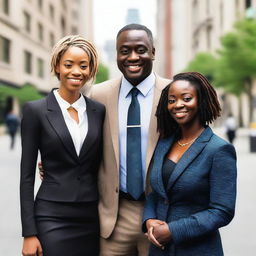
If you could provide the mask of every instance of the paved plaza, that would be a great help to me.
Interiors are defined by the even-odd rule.
[[[235,146],[237,150],[238,160],[238,190],[236,210],[236,214],[234,219],[230,225],[221,230],[225,256],[254,256],[256,249],[256,222],[255,218],[256,206],[256,153],[249,153],[249,139],[248,130],[240,129],[238,132],[238,136],[235,142]],[[9,137],[6,135],[0,135],[0,207],[0,255],[9,256],[17,256],[21,255],[21,245],[22,241],[21,236],[20,214],[19,201],[19,166],[21,150],[20,143],[20,139],[18,136],[14,150],[9,150]],[[216,130],[217,133],[222,136],[222,130]],[[40,182],[37,176],[36,181],[37,187]]]

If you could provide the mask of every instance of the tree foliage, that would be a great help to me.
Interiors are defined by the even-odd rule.
[[[186,71],[190,71],[190,72],[194,71],[202,73],[205,76],[212,82],[214,80],[214,76],[216,71],[217,61],[216,56],[215,58],[212,54],[205,52],[206,53],[202,52],[200,53],[198,53],[194,59],[189,63],[185,70]]]
[[[95,83],[100,83],[105,81],[109,79],[109,71],[107,67],[101,63],[100,62],[98,72],[96,76],[96,80]]]

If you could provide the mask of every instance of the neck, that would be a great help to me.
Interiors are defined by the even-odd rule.
[[[181,136],[180,140],[187,142],[188,141],[192,140],[196,138],[201,134],[204,129],[204,127],[200,124],[196,124],[198,125],[195,125],[187,127],[182,126],[181,129]]]
[[[70,104],[72,104],[79,99],[80,95],[80,91],[76,90],[74,91],[70,91],[66,90],[61,87],[60,86],[58,93],[59,91],[59,95],[66,101]]]

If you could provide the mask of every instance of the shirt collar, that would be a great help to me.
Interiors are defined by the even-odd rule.
[[[155,75],[152,73],[140,83],[136,86],[136,87],[145,98],[146,96],[149,92],[154,86],[155,82]],[[121,86],[124,94],[122,94],[126,96],[124,97],[127,97],[130,91],[134,86],[124,77],[122,77],[122,79]]]
[[[86,109],[86,102],[84,98],[81,93],[79,99],[72,104],[69,103],[65,100],[59,95],[58,89],[57,89],[53,91],[54,95],[55,95],[56,99],[59,104],[61,108],[66,110],[71,106],[75,108],[78,112],[82,111],[83,113]]]

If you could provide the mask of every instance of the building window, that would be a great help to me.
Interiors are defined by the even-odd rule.
[[[50,47],[53,47],[55,43],[55,41],[54,34],[50,32],[50,37],[49,35],[50,41]]]
[[[9,65],[10,61],[10,40],[2,36],[0,36],[0,61],[3,62],[8,63]]]
[[[220,30],[223,31],[223,27],[224,23],[223,25],[224,17],[223,18],[224,15],[223,2],[221,2],[220,5],[219,9],[220,7]]]
[[[52,4],[50,4],[49,7],[49,13],[51,21],[54,21],[55,12],[54,8]]]
[[[24,16],[24,26],[26,31],[29,32],[31,31],[31,18],[30,14],[29,14],[25,11],[23,12]]]
[[[43,59],[39,58],[37,60],[37,65],[38,77],[43,78],[44,76],[44,63]]]
[[[210,2],[211,1],[207,0],[206,5],[206,13],[209,14],[210,14]]]
[[[64,17],[62,15],[61,20],[61,24],[62,36],[65,36],[66,34],[66,22]]]
[[[251,0],[245,0],[245,3],[246,9],[250,7],[251,7]]]
[[[207,45],[207,50],[210,51],[211,51],[211,41],[212,27],[210,24],[207,28],[206,35],[207,39],[206,37]]]
[[[24,69],[25,73],[30,74],[32,73],[32,54],[30,52],[25,50],[24,53]]]
[[[0,0],[0,8],[1,12],[2,12],[7,15],[9,15],[9,0]]]
[[[40,23],[38,23],[38,38],[40,41],[41,42],[42,42],[44,37],[43,34],[44,34],[43,25]]]
[[[193,23],[195,28],[198,24],[199,16],[199,10],[198,1],[196,0],[193,1],[192,12],[192,25]]]
[[[43,8],[43,0],[38,0],[38,7],[41,12]]]
[[[71,32],[73,35],[78,34],[78,30],[76,26],[72,26],[71,31]]]
[[[61,3],[64,10],[66,10],[67,9],[66,2],[65,0],[61,0]]]

